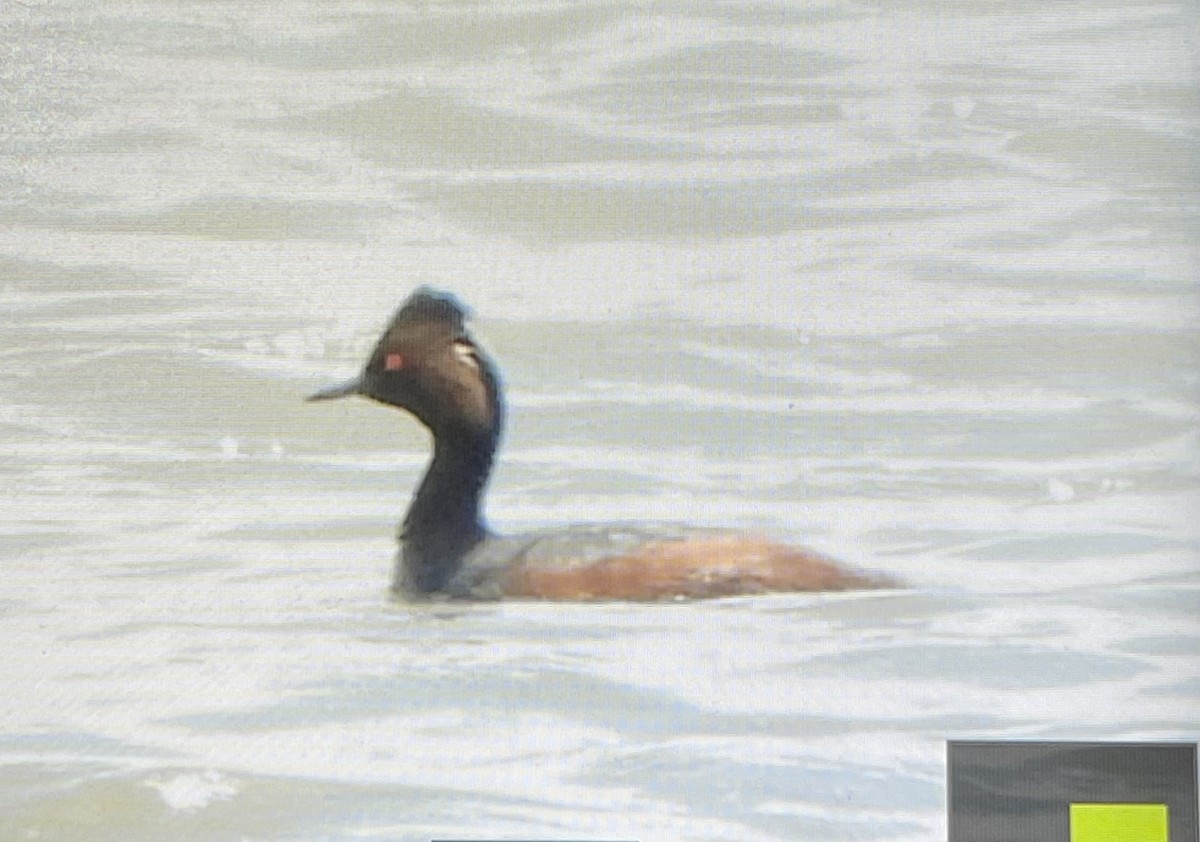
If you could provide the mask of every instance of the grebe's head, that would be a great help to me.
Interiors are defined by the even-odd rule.
[[[453,295],[421,287],[403,303],[375,347],[359,377],[317,392],[306,399],[315,402],[358,394],[410,412],[437,436],[476,439],[485,436],[495,439],[502,422],[500,386],[494,367],[467,332],[465,322],[469,312]]]

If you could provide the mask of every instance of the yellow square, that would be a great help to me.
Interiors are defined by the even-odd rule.
[[[1167,804],[1127,804],[1071,803],[1070,808],[1070,842],[1169,842]]]

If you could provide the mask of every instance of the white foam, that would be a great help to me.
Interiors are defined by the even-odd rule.
[[[215,801],[230,800],[237,792],[239,787],[216,771],[209,770],[202,773],[185,773],[166,780],[155,779],[147,781],[145,785],[157,791],[168,807],[179,812],[191,812],[205,808]]]

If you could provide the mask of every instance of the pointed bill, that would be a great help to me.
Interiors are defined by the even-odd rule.
[[[337,399],[362,393],[362,377],[357,377],[340,384],[324,388],[306,397],[305,401],[312,402]]]

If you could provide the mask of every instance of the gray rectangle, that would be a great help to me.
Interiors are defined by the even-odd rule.
[[[985,741],[949,741],[948,746],[948,806],[949,842],[1067,842],[1070,838],[1070,803],[1152,803],[1168,805],[1170,842],[1200,842],[1197,838],[1197,796],[1196,745],[1177,743],[1132,743]]]

